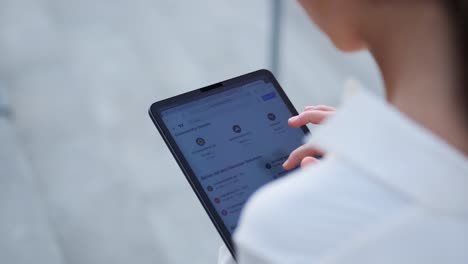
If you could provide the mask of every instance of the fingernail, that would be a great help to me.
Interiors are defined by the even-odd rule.
[[[289,118],[288,122],[289,121],[295,121],[297,118],[297,116],[296,116]]]

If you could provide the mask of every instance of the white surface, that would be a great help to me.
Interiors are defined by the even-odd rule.
[[[0,223],[0,263],[7,263],[23,264],[30,263],[38,263],[38,260],[43,263],[58,264],[63,263],[60,248],[53,233],[50,228],[43,201],[41,194],[38,192],[36,179],[34,178],[27,160],[16,137],[15,130],[11,123],[4,118],[0,117],[0,208],[1,212]]]

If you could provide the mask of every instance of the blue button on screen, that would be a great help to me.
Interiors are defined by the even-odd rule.
[[[275,92],[272,92],[268,93],[262,96],[262,98],[265,102],[266,101],[270,100],[276,97],[276,93]]]

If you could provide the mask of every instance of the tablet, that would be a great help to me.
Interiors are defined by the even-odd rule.
[[[297,129],[289,127],[287,122],[290,117],[298,114],[288,98],[272,74],[266,70],[260,70],[185,93],[171,98],[156,102],[149,109],[150,116],[187,179],[230,251],[234,256],[234,248],[231,237],[237,225],[240,213],[249,196],[262,186],[289,173],[282,168],[282,164],[291,152],[302,144],[302,139],[309,130],[305,126]]]

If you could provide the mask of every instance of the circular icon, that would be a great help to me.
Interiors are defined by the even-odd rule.
[[[272,113],[268,113],[267,116],[268,119],[272,121],[276,120],[276,115]]]
[[[213,191],[213,187],[211,186],[207,186],[207,190],[210,192]]]
[[[214,202],[218,204],[220,203],[220,199],[216,197],[215,199],[214,197]]]
[[[238,125],[234,125],[232,128],[232,130],[236,133],[240,133],[242,130],[240,126]]]
[[[270,163],[266,163],[265,166],[266,169],[271,169],[272,167]]]
[[[221,211],[221,213],[224,217],[225,216],[228,214],[228,211],[224,209]]]
[[[202,138],[200,137],[196,139],[196,144],[198,144],[200,146],[206,145],[204,144],[206,143],[205,140]]]

